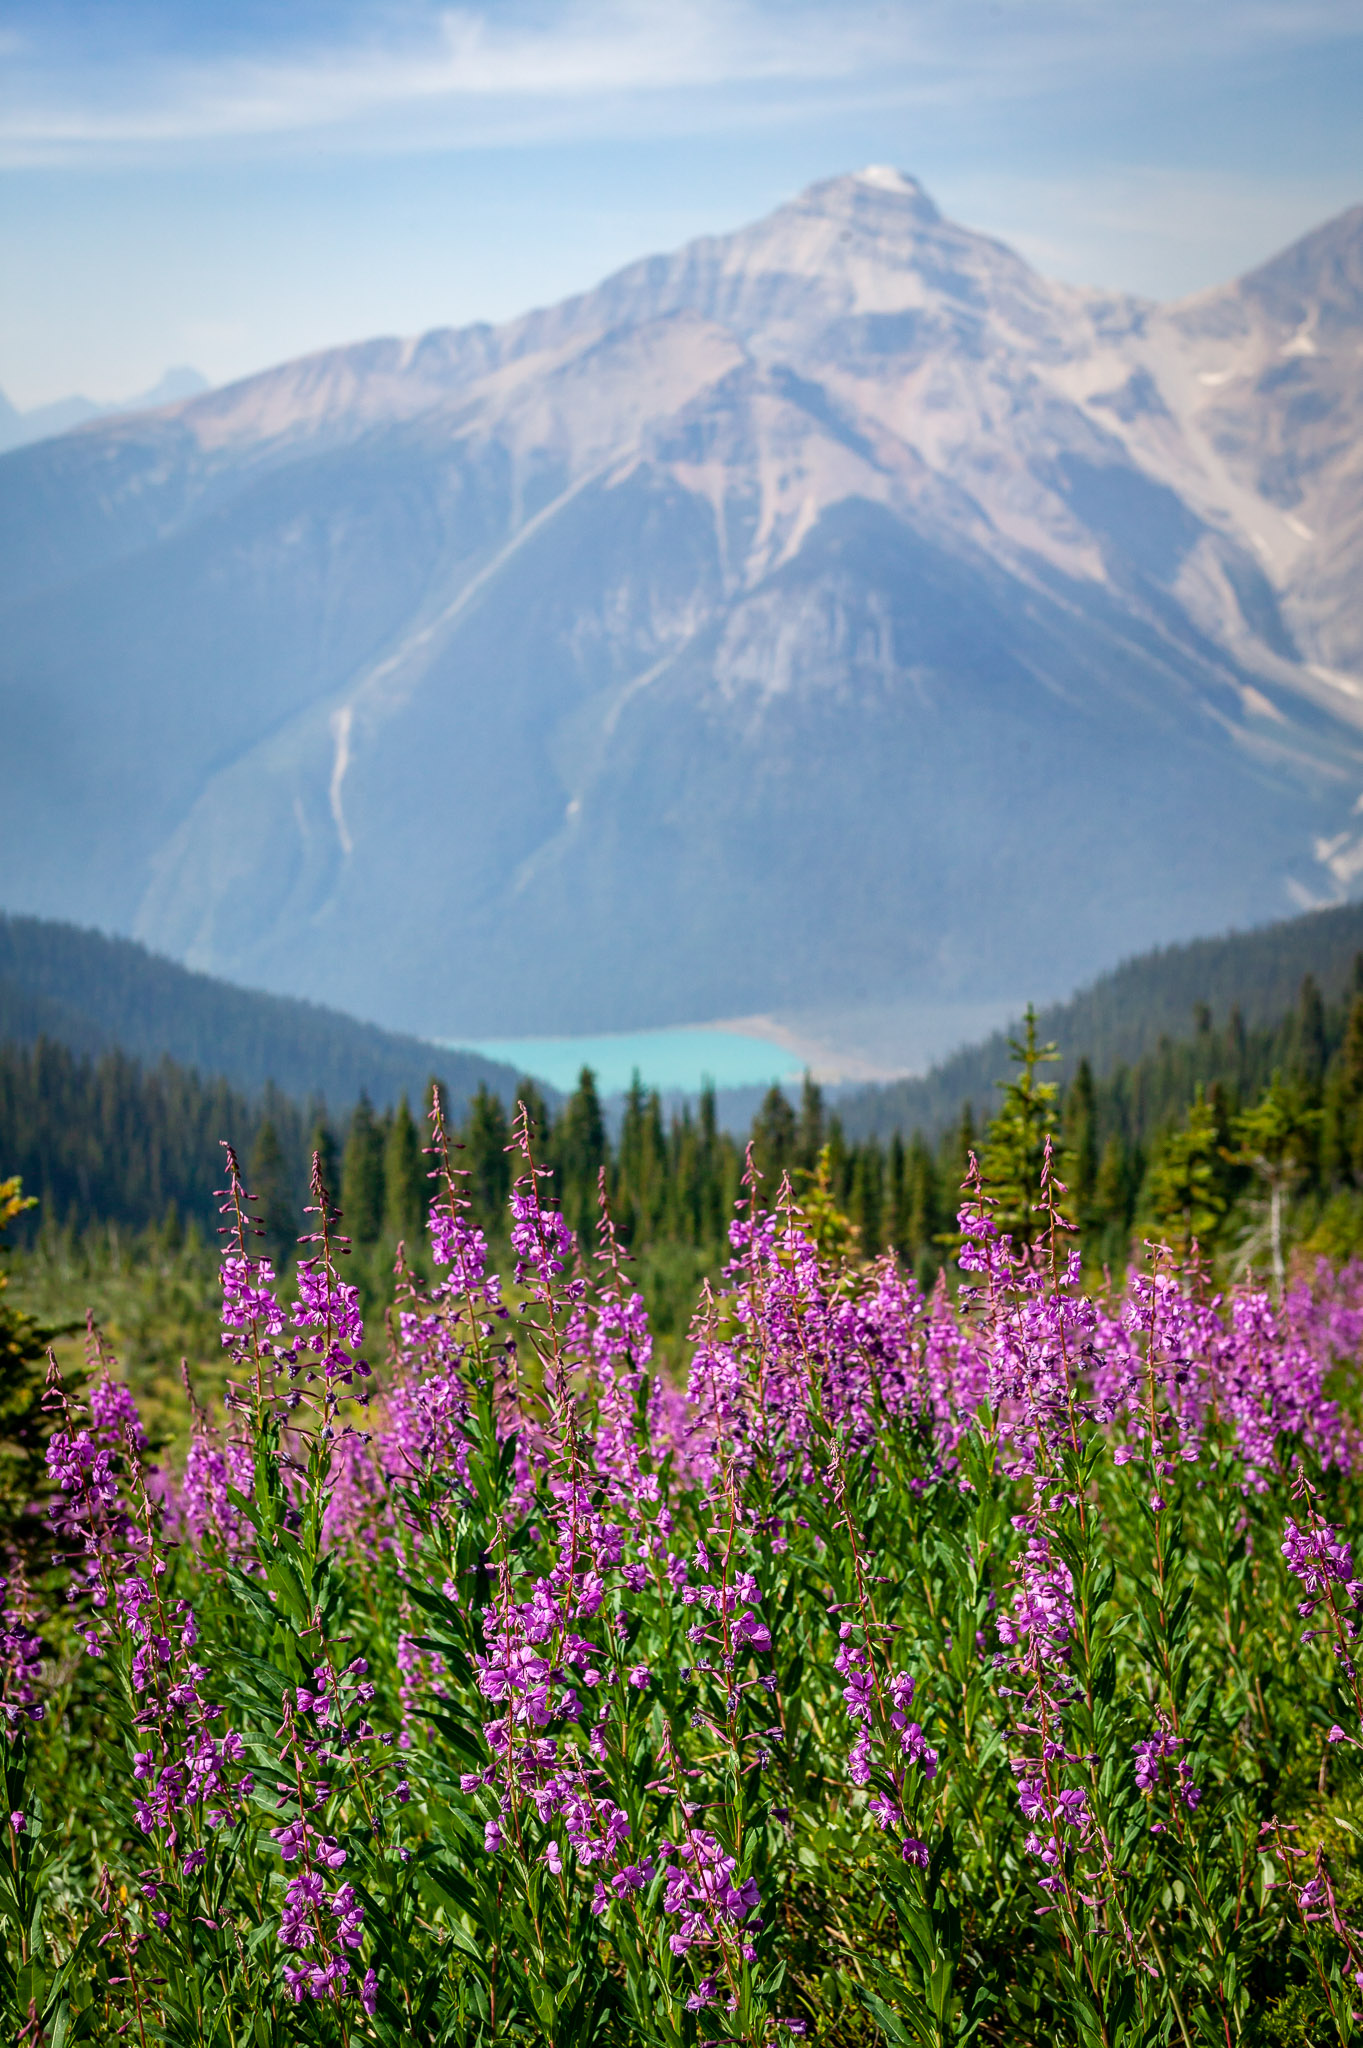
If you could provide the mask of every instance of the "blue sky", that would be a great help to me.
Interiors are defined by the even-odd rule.
[[[588,284],[634,256],[756,217],[811,180],[873,161],[897,163],[921,178],[948,212],[1007,238],[1050,274],[1171,297],[1247,267],[1363,195],[1363,7],[1358,0],[659,0],[535,0],[533,4],[431,6],[423,0],[233,0],[50,0],[0,3],[0,386],[22,407],[78,391],[109,400],[149,386],[169,364],[192,363],[217,382],[332,342],[507,315]]]

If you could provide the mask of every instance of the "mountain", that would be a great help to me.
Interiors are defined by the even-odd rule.
[[[415,1109],[434,1075],[444,1081],[453,1112],[458,1116],[481,1083],[512,1104],[516,1070],[480,1056],[393,1034],[321,1006],[228,985],[153,954],[138,943],[67,925],[0,913],[0,1041],[29,1046],[41,1036],[86,1056],[117,1050],[149,1065],[165,1057],[256,1096],[269,1082],[300,1103],[321,1093],[335,1109],[349,1108],[363,1090],[381,1108],[406,1093]]]
[[[4,891],[12,907],[124,929],[193,966],[346,1007],[431,1037],[629,1028],[837,1004],[1009,1002],[1060,993],[1124,953],[1348,895],[1363,875],[1363,599],[1363,208],[1341,217],[1246,279],[1171,307],[1049,283],[1005,246],[945,219],[911,177],[876,169],[819,184],[756,225],[633,265],[594,290],[512,322],[337,349],[138,418],[95,423],[0,460],[0,800],[9,825]]]
[[[1225,1027],[1235,1011],[1250,1032],[1289,1027],[1305,980],[1310,975],[1324,1001],[1339,1008],[1363,985],[1363,903],[1354,902],[1244,932],[1157,949],[1121,964],[1069,999],[1037,1011],[1039,1040],[1055,1044],[1060,1057],[1042,1078],[1066,1081],[1085,1057],[1099,1080],[1158,1053],[1161,1045],[1187,1040],[1196,1028]],[[963,1102],[971,1102],[977,1122],[993,1112],[999,1080],[1011,1071],[1010,1039],[1021,1032],[1021,1023],[957,1051],[922,1075],[840,1092],[837,1108],[845,1130],[853,1140],[918,1129],[937,1134],[959,1117]]]
[[[188,365],[168,369],[154,387],[134,397],[105,405],[75,394],[22,412],[0,391],[0,452],[54,437],[96,418],[157,409],[207,391],[210,387],[205,377]]]

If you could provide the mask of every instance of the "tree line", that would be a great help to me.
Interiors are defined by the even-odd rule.
[[[421,1242],[429,1172],[422,1107],[403,1099],[381,1111],[365,1096],[337,1115],[320,1098],[302,1105],[270,1087],[254,1098],[167,1060],[147,1069],[120,1052],[85,1058],[45,1039],[30,1047],[0,1046],[0,1162],[40,1204],[17,1224],[31,1234],[37,1217],[78,1229],[97,1220],[140,1230],[174,1217],[212,1236],[222,1178],[220,1139],[229,1138],[245,1163],[270,1250],[282,1261],[304,1227],[308,1164],[316,1150],[355,1247],[384,1260],[399,1237],[412,1249]],[[1343,1001],[1327,1004],[1309,975],[1291,1012],[1274,1025],[1249,1028],[1234,1009],[1220,1024],[1199,1004],[1189,1034],[1101,1077],[1084,1058],[1062,1089],[1037,1078],[1045,1061],[1033,1038],[1032,1083],[1043,1092],[1026,1113],[1053,1129],[1072,1208],[1091,1258],[1122,1265],[1133,1233],[1196,1212],[1206,1236],[1264,1179],[1251,1160],[1281,1154],[1280,1190],[1300,1204],[1363,1191],[1363,955]],[[532,1080],[518,1084],[556,1200],[586,1248],[592,1242],[603,1176],[619,1234],[634,1250],[686,1247],[701,1265],[719,1260],[744,1177],[746,1144],[719,1127],[713,1091],[667,1116],[658,1095],[634,1081],[613,1132],[589,1069],[556,1109]],[[818,1085],[807,1076],[796,1100],[773,1087],[754,1118],[748,1138],[764,1202],[788,1172],[799,1194],[815,1190],[851,1223],[865,1257],[891,1248],[928,1283],[948,1256],[968,1158],[994,1138],[993,1178],[1000,1178],[999,1100],[966,1105],[940,1138],[917,1131],[851,1141]],[[480,1086],[455,1127],[474,1216],[496,1245],[503,1241],[513,1166],[511,1119],[499,1096]],[[1237,1121],[1268,1100],[1282,1130],[1262,1135],[1255,1155]]]

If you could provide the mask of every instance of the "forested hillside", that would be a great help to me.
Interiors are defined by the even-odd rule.
[[[316,1004],[246,989],[182,967],[134,942],[58,922],[0,913],[0,1041],[32,1045],[41,1035],[81,1053],[96,1054],[116,1049],[144,1063],[168,1057],[249,1093],[272,1084],[301,1101],[315,1094],[348,1106],[363,1090],[379,1105],[394,1104],[403,1092],[418,1100],[433,1072],[439,1075],[458,1110],[482,1084],[512,1101],[515,1071],[474,1053],[449,1050],[383,1029]]]
[[[1236,1010],[1247,1030],[1277,1025],[1292,1008],[1305,975],[1311,975],[1325,1000],[1337,1002],[1352,985],[1355,958],[1363,947],[1363,904],[1349,903],[1255,929],[1157,949],[1124,962],[1063,1003],[1050,1004],[1037,1013],[1040,1038],[1055,1041],[1060,1052],[1059,1078],[1069,1080],[1083,1058],[1099,1078],[1157,1052],[1162,1040],[1182,1040],[1195,1030],[1202,1009],[1223,1026]],[[939,1136],[968,1100],[979,1110],[992,1102],[995,1081],[1007,1069],[1009,1032],[1001,1031],[946,1058],[926,1075],[863,1088],[841,1098],[838,1111],[848,1137],[888,1139],[895,1130]]]

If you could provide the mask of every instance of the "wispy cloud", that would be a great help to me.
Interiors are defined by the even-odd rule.
[[[0,111],[0,151],[11,164],[161,153],[226,143],[285,143],[297,139],[365,148],[457,147],[637,131],[665,105],[670,125],[709,125],[719,102],[796,109],[813,97],[940,103],[955,96],[1017,98],[1105,72],[1312,44],[1358,30],[1357,0],[1124,0],[784,0],[567,0],[541,7],[374,7],[336,16],[330,33],[242,45],[240,36],[217,42],[188,12],[173,39],[162,16],[155,36],[132,11],[120,50],[117,0],[103,16],[99,64],[84,60],[79,37],[44,37],[41,16],[16,34]]]

